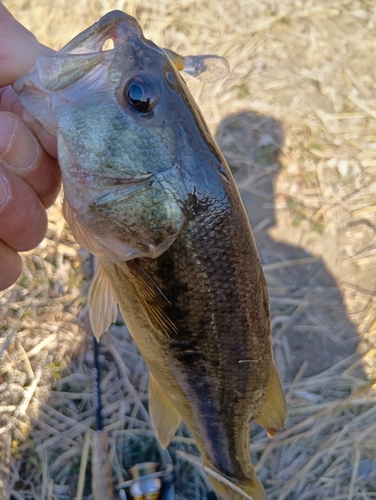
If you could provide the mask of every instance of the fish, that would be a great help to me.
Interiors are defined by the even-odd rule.
[[[250,453],[250,425],[255,420],[272,436],[285,425],[286,401],[274,360],[271,340],[268,292],[259,257],[246,213],[230,170],[180,72],[185,66],[184,58],[146,39],[136,19],[120,11],[112,11],[85,30],[58,52],[40,56],[29,73],[15,82],[14,87],[23,105],[57,140],[65,195],[63,205],[64,215],[76,240],[98,257],[98,265],[88,293],[91,326],[98,339],[116,318],[118,304],[131,334],[150,369],[149,410],[155,434],[164,448],[169,445],[182,419],[196,440],[205,467],[215,472],[208,477],[219,500],[266,499],[266,493],[255,472]],[[206,57],[198,64],[188,58],[188,72],[204,74]],[[113,40],[113,49],[103,50],[104,42]]]

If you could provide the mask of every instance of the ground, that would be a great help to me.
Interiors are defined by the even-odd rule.
[[[271,441],[257,425],[252,428],[251,449],[257,472],[272,500],[370,499],[376,497],[375,416],[375,358],[376,310],[375,306],[376,158],[376,93],[375,88],[376,6],[372,0],[242,1],[219,0],[214,2],[187,0],[80,1],[8,0],[4,4],[45,44],[57,49],[106,12],[117,7],[137,17],[147,36],[159,45],[186,54],[214,53],[226,57],[232,69],[227,79],[210,85],[185,77],[237,180],[254,232],[268,284],[276,361],[287,395],[289,418],[286,428]],[[37,249],[24,255],[24,272],[17,284],[0,295],[0,499],[92,499],[90,492],[90,459],[85,458],[95,421],[92,384],[93,342],[88,328],[86,299],[89,272],[88,253],[77,246],[63,221],[59,202],[49,211],[50,227],[47,237]],[[180,428],[167,455],[160,453],[146,415],[148,371],[120,319],[101,340],[100,352],[105,425],[110,437],[110,455],[115,485],[127,480],[126,469],[139,461],[173,459],[177,473],[177,499],[196,499],[204,496],[208,482],[186,458],[197,455],[194,444],[184,428]]]

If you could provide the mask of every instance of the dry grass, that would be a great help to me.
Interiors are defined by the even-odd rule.
[[[257,425],[252,429],[252,454],[270,499],[289,500],[360,500],[376,498],[376,411],[373,381],[376,377],[374,343],[376,332],[375,284],[376,180],[376,103],[374,55],[376,43],[376,9],[373,0],[241,1],[220,0],[213,2],[189,0],[93,1],[7,0],[5,5],[46,44],[58,48],[108,10],[119,8],[138,18],[147,36],[159,44],[185,54],[216,53],[227,58],[232,69],[229,79],[211,86],[186,78],[236,176],[254,229],[269,284],[276,360],[287,390],[289,421],[285,429],[271,441]],[[58,203],[51,211],[49,235],[38,249],[24,256],[24,274],[16,285],[0,295],[0,499],[79,499],[80,465],[86,463],[90,433],[95,424],[92,378],[93,358],[92,339],[88,332],[85,300],[88,278],[87,253],[77,247],[62,220]],[[115,485],[128,479],[126,469],[138,461],[173,459],[177,467],[177,499],[200,499],[205,493],[206,481],[179,451],[196,456],[194,443],[182,427],[166,455],[161,452],[154,438],[146,410],[148,376],[144,363],[120,320],[101,340],[102,383],[105,427],[110,435],[110,453]],[[90,499],[90,467],[86,467],[86,480],[80,482],[83,498]]]

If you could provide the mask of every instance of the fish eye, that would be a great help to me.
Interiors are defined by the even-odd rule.
[[[159,90],[156,84],[146,76],[141,75],[131,79],[126,85],[124,89],[124,97],[131,107],[139,112],[144,114],[150,112],[155,106],[159,100],[160,96]]]

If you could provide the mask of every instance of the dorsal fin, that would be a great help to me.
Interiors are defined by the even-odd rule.
[[[117,315],[117,303],[111,283],[102,265],[101,260],[99,260],[96,269],[95,274],[91,282],[88,295],[89,311],[90,321],[93,332],[98,341],[103,332],[108,330],[110,324],[116,321]]]
[[[152,374],[150,372],[149,387],[149,411],[155,433],[163,448],[166,448],[169,444],[174,436],[180,424],[181,419],[180,415]]]

